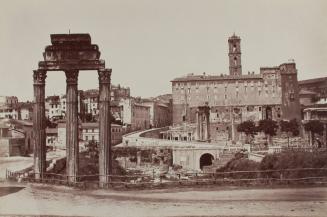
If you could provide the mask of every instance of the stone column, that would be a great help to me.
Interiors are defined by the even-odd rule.
[[[205,114],[206,118],[206,140],[209,141],[210,141],[210,111],[208,110],[207,109]]]
[[[196,140],[200,140],[200,124],[199,111],[196,111]]]
[[[99,173],[100,177],[99,178],[100,183],[100,187],[104,187],[110,182],[109,176],[112,172],[112,164],[111,157],[112,159],[111,148],[111,120],[110,113],[111,115],[110,104],[110,91],[111,73],[111,69],[104,69],[98,71],[99,79],[99,109],[100,107],[99,116]]]
[[[327,148],[327,123],[324,123],[323,126],[324,126],[323,135],[323,147],[326,148]]]
[[[207,124],[207,120],[206,111],[204,111],[203,116],[203,140],[206,141],[208,137]]]
[[[141,151],[137,151],[137,157],[136,155],[137,159],[137,165],[138,167],[141,166]]]
[[[46,171],[46,134],[45,129],[46,131],[45,110],[45,88],[46,70],[34,70],[33,76],[34,80],[34,98],[33,119],[33,123],[34,145],[34,166],[35,178],[38,179],[43,178],[43,176]]]
[[[203,111],[199,112],[199,121],[200,125],[199,126],[199,138],[201,142],[203,139],[203,116],[202,112]]]
[[[78,129],[78,70],[65,70],[66,78],[66,85],[67,83],[66,92],[66,98],[67,96],[66,103],[66,152],[67,160],[66,165],[68,180],[69,183],[73,183],[77,181],[79,162],[79,152]]]

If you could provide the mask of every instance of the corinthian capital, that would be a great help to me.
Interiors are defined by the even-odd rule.
[[[40,69],[38,70],[33,70],[33,76],[34,84],[45,84],[45,82],[46,76],[47,78],[46,71],[44,70],[40,70]]]
[[[78,82],[78,72],[80,71],[76,70],[67,70],[65,71],[66,77],[66,83],[69,84],[77,84]]]
[[[99,82],[100,83],[110,83],[111,79],[111,75],[112,69],[100,69],[102,70],[98,70]]]

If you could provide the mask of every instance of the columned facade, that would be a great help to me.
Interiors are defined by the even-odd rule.
[[[65,70],[66,78],[66,97],[67,95],[66,106],[66,154],[67,158],[66,167],[66,171],[68,178],[68,182],[76,182],[78,174],[78,156],[79,152],[78,129],[78,70]]]
[[[210,141],[210,108],[207,106],[199,106],[196,112],[196,130],[197,134],[196,139],[200,141]]]
[[[100,175],[99,179],[101,187],[105,187],[109,180],[109,176],[112,172],[111,151],[111,133],[110,100],[110,89],[111,73],[111,69],[104,69],[98,71],[99,79],[99,116],[100,114],[99,123],[99,132],[100,130],[99,137],[99,175]]]
[[[46,134],[45,129],[46,131],[45,110],[45,88],[46,70],[33,70],[34,90],[34,96],[33,123],[34,145],[34,170],[36,179],[41,179],[46,171]]]
[[[99,83],[100,97],[99,101],[100,110],[99,133],[99,178],[100,186],[105,187],[109,182],[109,176],[112,172],[111,153],[111,141],[110,96],[111,69],[106,69],[104,60],[100,60],[100,52],[97,45],[91,43],[91,38],[89,34],[52,34],[51,39],[52,45],[46,46],[43,56],[45,61],[40,61],[38,65],[38,70],[35,70],[33,75],[34,81],[34,116],[33,120],[34,134],[34,163],[35,179],[41,179],[45,178],[46,166],[46,142],[45,101],[45,80],[47,71],[64,71],[66,75],[66,98],[66,158],[66,174],[68,183],[77,183],[79,175],[84,175],[79,173],[79,140],[78,95],[78,75],[80,70],[97,70],[99,77]]]

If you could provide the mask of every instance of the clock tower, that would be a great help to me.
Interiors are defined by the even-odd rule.
[[[241,52],[240,41],[241,41],[240,37],[236,36],[235,33],[228,39],[229,51],[229,74],[232,75],[238,76],[242,74],[241,59]]]

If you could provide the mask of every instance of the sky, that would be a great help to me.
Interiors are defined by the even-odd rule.
[[[244,75],[249,71],[258,73],[261,66],[277,66],[294,58],[297,67],[299,80],[327,76],[327,0],[247,0],[220,0],[131,0],[103,1],[25,0],[0,0],[0,95],[17,96],[20,101],[33,100],[33,72],[43,58],[42,54],[46,45],[50,45],[50,34],[70,33],[90,33],[93,44],[98,44],[101,52],[101,59],[105,59],[107,68],[112,68],[112,83],[130,87],[132,96],[150,97],[171,92],[171,80],[190,73],[199,74],[205,73],[213,75],[228,74],[228,37],[234,33],[241,37],[242,67]],[[46,80],[46,95],[60,94],[65,93],[66,85],[64,71],[50,71]],[[98,87],[97,71],[81,71],[79,75],[79,89],[90,89]]]

